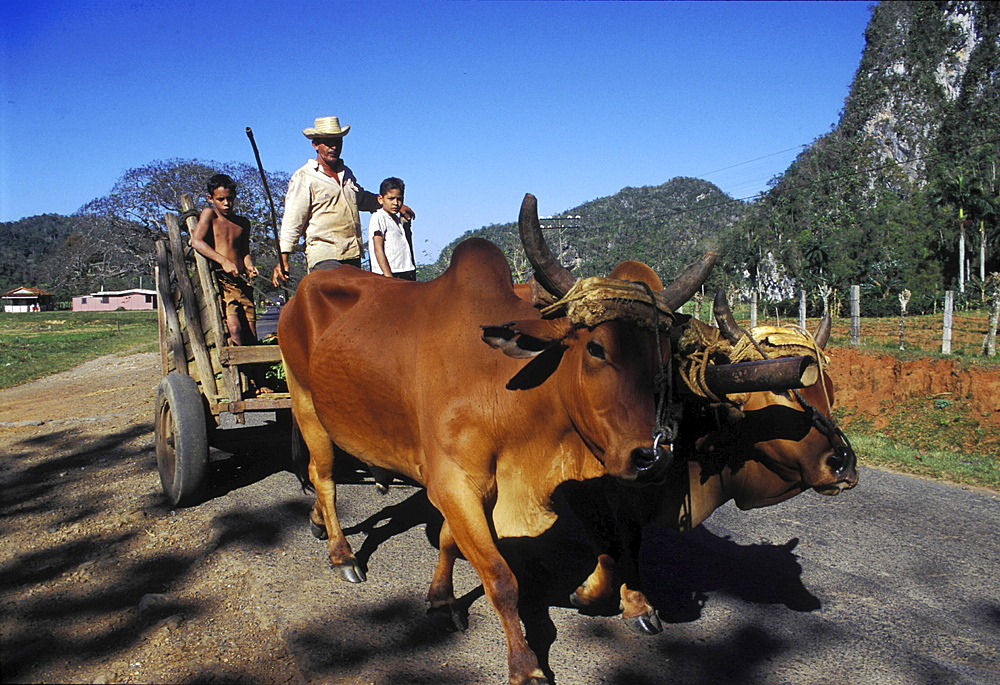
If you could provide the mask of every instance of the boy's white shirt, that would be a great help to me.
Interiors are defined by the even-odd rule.
[[[370,217],[368,244],[371,268],[372,272],[381,274],[382,270],[376,258],[372,239],[377,232],[381,232],[385,240],[383,248],[390,267],[394,274],[407,271],[416,270],[411,254],[410,246],[406,238],[404,230],[396,215],[389,214],[384,208],[380,208]]]

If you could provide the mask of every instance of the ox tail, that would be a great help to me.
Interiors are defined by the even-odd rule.
[[[298,425],[293,416],[292,420],[291,443],[291,457],[292,471],[299,481],[304,493],[313,492],[314,489],[308,475],[309,452]]]

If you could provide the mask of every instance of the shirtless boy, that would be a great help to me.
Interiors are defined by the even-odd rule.
[[[220,266],[216,271],[231,341],[235,345],[252,345],[257,343],[256,326],[256,312],[249,280],[259,274],[254,264],[249,249],[250,223],[246,218],[233,213],[236,197],[236,184],[227,174],[216,174],[207,181],[209,207],[202,210],[190,241],[192,248]]]

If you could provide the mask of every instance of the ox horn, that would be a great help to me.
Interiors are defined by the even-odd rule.
[[[718,257],[718,252],[710,251],[705,253],[700,259],[692,264],[660,293],[661,301],[665,303],[670,310],[675,311],[692,297],[704,283],[707,279]]]
[[[709,364],[705,370],[705,385],[716,395],[764,391],[782,391],[812,386],[819,378],[818,366],[814,358],[806,356],[784,357],[770,360],[753,361],[730,364]]]
[[[552,254],[542,234],[537,211],[537,198],[528,192],[522,203],[519,216],[519,234],[527,257],[535,272],[535,278],[542,287],[558,299],[564,297],[577,280]]]
[[[832,327],[832,318],[829,311],[827,311],[822,318],[814,335],[814,338],[818,347],[824,349],[828,343]]]
[[[739,326],[734,317],[730,306],[723,290],[719,289],[716,293],[713,306],[713,312],[721,334],[731,343],[736,343],[746,332]]]

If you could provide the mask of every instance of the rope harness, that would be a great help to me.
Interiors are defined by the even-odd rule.
[[[764,360],[787,356],[810,356],[817,360],[821,385],[828,407],[832,405],[825,381],[825,370],[829,360],[817,343],[811,333],[797,326],[776,327],[772,326],[758,326],[745,333],[736,343],[731,343],[722,336],[718,330],[692,319],[679,344],[679,352],[685,360],[680,369],[681,376],[691,391],[716,403],[726,403],[739,407],[747,401],[747,394],[716,397],[708,388],[705,382],[706,369],[709,363],[737,363],[747,361]],[[790,391],[809,417],[810,423],[826,438],[837,456],[845,459],[855,454],[846,435],[834,420],[805,399],[798,389]]]
[[[670,453],[673,454],[673,445],[677,437],[681,411],[680,405],[674,402],[673,392],[672,355],[668,356],[665,364],[664,362],[660,334],[660,310],[656,307],[654,295],[649,285],[645,283],[639,283],[646,291],[650,299],[654,315],[654,341],[657,357],[657,372],[654,376],[654,396],[657,396],[656,423],[653,432],[653,455],[657,454],[661,440],[667,443]],[[670,318],[671,324],[673,320],[672,314]]]
[[[589,277],[578,280],[564,297],[540,310],[544,318],[566,315],[575,328],[592,327],[613,320],[622,320],[646,329],[652,329],[657,358],[657,370],[653,377],[654,394],[657,398],[656,420],[653,432],[653,455],[657,454],[660,444],[667,444],[671,452],[678,433],[681,408],[674,400],[672,356],[664,357],[661,342],[661,330],[670,330],[676,315],[656,295],[649,285],[643,282],[629,281],[599,277]]]

